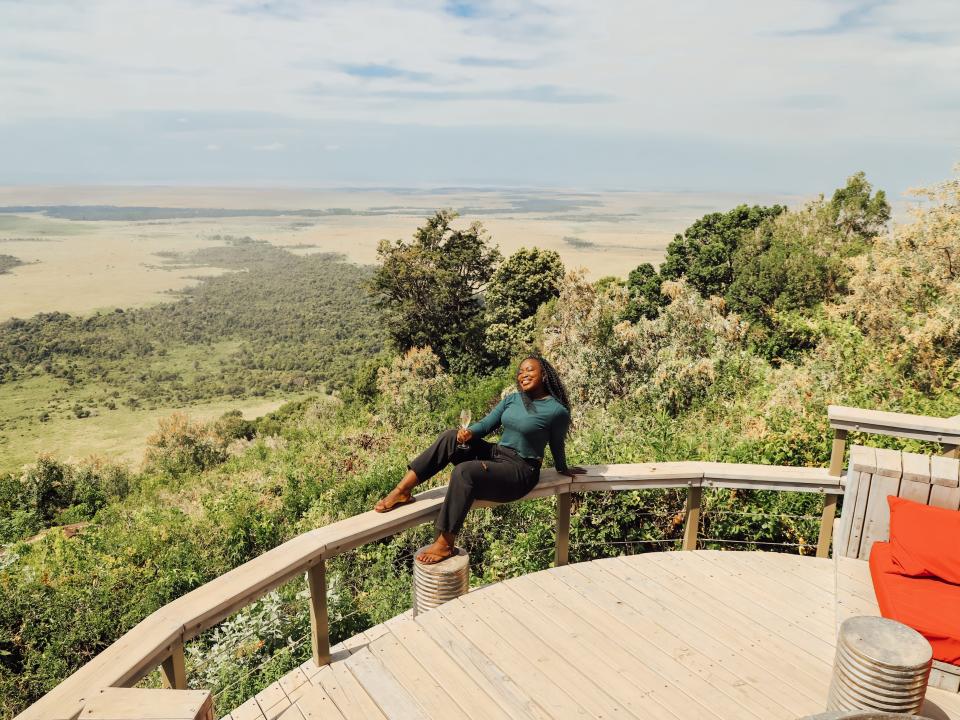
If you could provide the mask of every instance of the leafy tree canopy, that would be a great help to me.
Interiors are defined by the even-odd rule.
[[[624,317],[635,322],[641,318],[654,319],[659,313],[660,308],[664,306],[668,301],[661,291],[662,279],[651,263],[643,263],[630,272],[627,281],[627,287],[630,293],[630,303]]]
[[[848,178],[845,187],[837,189],[832,196],[829,206],[834,216],[834,222],[847,238],[859,237],[864,240],[872,240],[884,230],[891,217],[891,209],[887,201],[883,190],[879,190],[871,196],[872,186],[866,179],[865,174],[861,171]]]
[[[381,262],[369,285],[376,297],[376,304],[385,313],[390,336],[398,349],[404,351],[417,347],[431,346],[445,368],[462,371],[483,368],[482,340],[483,335],[481,294],[490,280],[501,255],[497,248],[490,246],[488,234],[480,223],[474,223],[466,229],[455,229],[450,226],[458,214],[451,210],[440,210],[414,233],[412,242],[382,240],[377,250]]]
[[[548,250],[521,248],[500,265],[494,274],[485,294],[486,349],[495,363],[500,364],[509,361],[511,353],[529,349],[533,344],[534,317],[542,304],[558,296],[564,272],[564,267],[558,253]]]
[[[727,301],[734,310],[768,323],[779,313],[806,309],[846,291],[846,283],[849,273],[846,259],[863,252],[868,244],[883,230],[890,216],[890,208],[881,189],[871,196],[872,187],[861,172],[850,177],[844,187],[836,190],[829,202],[822,197],[796,211],[784,213],[743,239],[733,258],[733,281],[726,295]]]
[[[684,277],[704,298],[715,294],[723,297],[733,280],[733,257],[744,235],[753,231],[763,223],[785,212],[786,206],[776,205],[770,207],[740,205],[725,213],[711,213],[694,222],[684,233],[676,235],[673,241],[668,245],[666,258],[660,269],[662,279],[675,280]]]

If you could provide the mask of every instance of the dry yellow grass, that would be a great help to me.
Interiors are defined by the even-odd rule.
[[[90,456],[100,456],[139,465],[145,449],[147,437],[156,430],[158,421],[176,411],[182,411],[194,420],[211,421],[229,410],[240,409],[246,419],[252,419],[274,411],[287,401],[294,400],[295,396],[265,399],[221,400],[179,408],[167,408],[152,410],[135,410],[121,407],[114,410],[101,410],[95,415],[81,419],[70,417],[57,417],[44,424],[24,424],[6,432],[0,444],[0,469],[9,469],[35,460],[40,453],[48,453],[64,460],[80,460]]]

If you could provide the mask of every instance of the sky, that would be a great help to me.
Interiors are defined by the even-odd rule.
[[[394,187],[483,186],[813,193],[830,191],[858,169],[890,193],[948,178],[960,157],[960,3],[955,0],[496,0],[152,0],[0,0],[0,184],[175,184]]]

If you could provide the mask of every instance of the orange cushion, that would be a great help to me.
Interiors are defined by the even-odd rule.
[[[931,643],[934,659],[951,664],[960,664],[960,586],[942,582],[936,579],[905,576],[899,572],[899,568],[894,559],[891,543],[877,542],[872,547],[869,562],[876,598],[882,616],[899,621],[921,633]]]
[[[893,561],[899,568],[900,574],[915,577],[933,577],[955,584],[960,584],[960,512],[926,505],[894,496],[887,496],[890,512],[890,542]]]

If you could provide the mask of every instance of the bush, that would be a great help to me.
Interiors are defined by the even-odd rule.
[[[185,473],[198,472],[223,462],[228,456],[226,449],[228,443],[210,426],[204,423],[190,421],[187,415],[182,413],[175,413],[170,416],[160,420],[158,430],[146,439],[148,445],[144,458],[144,466],[146,470],[160,473],[175,478]]]
[[[714,298],[705,302],[686,282],[664,283],[663,291],[670,301],[655,320],[641,319],[636,323],[621,319],[630,301],[625,288],[609,286],[601,293],[585,282],[580,274],[572,273],[566,277],[553,321],[546,331],[544,351],[553,360],[564,378],[573,401],[588,406],[603,406],[618,398],[633,397],[674,414],[681,412],[711,393],[723,395],[748,386],[751,375],[751,360],[746,351],[746,326],[734,314],[726,314],[722,299]]]
[[[644,263],[630,272],[627,281],[627,287],[630,292],[630,304],[624,315],[624,319],[635,322],[642,318],[653,319],[658,315],[660,310],[668,301],[661,291],[662,279],[660,275],[650,263]]]
[[[223,414],[213,425],[212,429],[215,435],[227,443],[233,440],[241,439],[250,440],[254,438],[256,434],[256,425],[253,421],[249,421],[244,419],[240,410],[231,410]]]
[[[501,256],[497,248],[490,246],[488,234],[480,223],[474,223],[467,229],[453,229],[452,222],[458,215],[452,211],[438,211],[416,230],[412,242],[382,240],[377,249],[381,262],[370,284],[370,289],[376,296],[377,306],[385,312],[388,331],[396,347],[403,351],[430,345],[445,368],[459,372],[483,369],[484,362],[481,294],[489,281]]]
[[[378,372],[377,386],[382,398],[387,417],[398,427],[406,425],[421,426],[423,421],[440,408],[453,389],[453,379],[444,372],[439,359],[429,347],[411,349],[393,361],[390,366],[381,368]]]
[[[758,227],[787,211],[785,206],[776,205],[769,207],[741,205],[725,213],[712,213],[700,218],[668,245],[666,258],[660,269],[660,275],[667,280],[677,280],[684,277],[704,298],[714,295],[724,296],[734,279],[734,257],[744,237],[753,233]]]
[[[91,520],[100,509],[127,496],[135,485],[128,468],[93,458],[77,465],[62,462],[43,454],[34,464],[26,466],[20,474],[9,474],[0,477],[0,542],[6,543],[24,539],[52,525]]]

